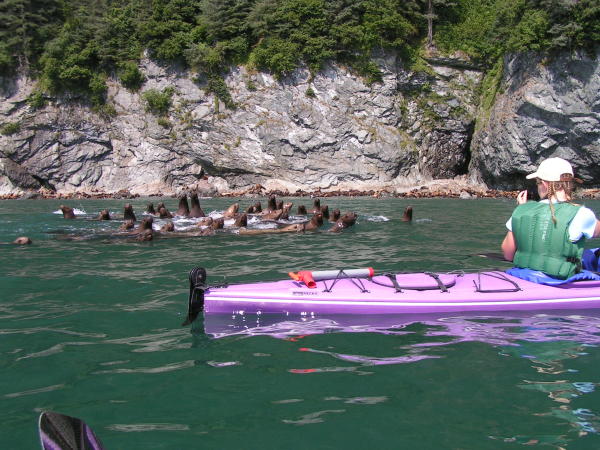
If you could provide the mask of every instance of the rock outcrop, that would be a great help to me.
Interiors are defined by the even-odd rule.
[[[472,86],[479,83],[481,71],[432,65],[431,74],[416,74],[404,69],[397,57],[383,57],[377,60],[382,70],[382,82],[370,85],[341,66],[331,66],[313,78],[307,70],[299,70],[280,83],[267,74],[250,72],[241,67],[232,71],[225,79],[236,107],[227,108],[198,82],[194,74],[162,67],[149,60],[143,60],[142,69],[147,79],[141,92],[130,92],[113,80],[109,83],[108,104],[114,107],[113,116],[100,115],[76,98],[48,98],[45,106],[34,111],[25,100],[32,90],[31,82],[9,89],[0,112],[3,124],[18,124],[18,131],[0,136],[0,195],[43,187],[58,192],[115,192],[123,190],[141,194],[159,193],[171,194],[183,189],[203,188],[215,191],[243,189],[259,183],[268,189],[298,190],[393,189],[433,178],[450,177],[466,173],[469,143],[475,111]],[[174,87],[173,103],[168,115],[159,118],[146,111],[142,91]]]
[[[593,55],[584,52],[576,54],[564,54],[551,59],[534,54],[524,54],[505,58],[503,76],[499,92],[490,111],[480,111],[477,131],[473,139],[470,176],[496,188],[515,189],[522,188],[525,174],[533,172],[541,160],[551,157],[563,157],[573,164],[577,176],[588,185],[600,186],[600,51]]]
[[[464,58],[429,58],[419,73],[407,69],[399,58],[385,54],[376,60],[382,72],[382,81],[370,85],[342,66],[330,66],[314,77],[303,68],[280,82],[269,75],[237,67],[224,78],[234,104],[226,105],[206,90],[206,85],[196,74],[159,65],[145,58],[140,65],[146,80],[140,92],[131,92],[114,80],[109,81],[107,108],[98,111],[76,96],[47,97],[44,104],[33,108],[29,99],[36,85],[27,79],[3,80],[0,110],[0,195],[45,191],[61,193],[113,193],[124,191],[141,195],[172,195],[192,188],[206,195],[263,186],[267,190],[302,191],[384,190],[388,192],[405,192],[407,188],[437,179],[467,178],[490,187],[512,189],[521,186],[524,174],[534,169],[541,157],[562,156],[574,162],[580,177],[598,185],[600,151],[598,147],[600,101],[598,55],[564,56],[548,62],[528,54],[506,59],[500,94],[489,111],[478,106],[483,72]],[[147,110],[144,91],[174,89],[168,114],[158,117]]]

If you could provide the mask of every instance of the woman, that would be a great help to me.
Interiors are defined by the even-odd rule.
[[[535,172],[525,178],[530,179],[535,178],[540,198],[539,202],[527,201],[527,191],[520,191],[517,197],[518,205],[506,225],[508,230],[501,247],[506,260],[514,261],[516,266],[540,271],[559,279],[567,279],[581,270],[585,239],[600,237],[600,223],[593,212],[588,208],[572,203],[573,183],[580,180],[575,179],[570,163],[561,158],[550,158],[543,161]]]

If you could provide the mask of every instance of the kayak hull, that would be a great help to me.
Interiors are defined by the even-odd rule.
[[[379,276],[369,279],[347,279],[316,281],[316,288],[309,288],[300,282],[292,280],[239,284],[207,289],[204,296],[204,310],[205,314],[286,313],[311,315],[318,314],[419,314],[482,311],[522,311],[567,309],[571,310],[600,308],[600,281],[588,281],[566,284],[559,287],[542,285],[522,280],[500,272],[484,272],[468,274],[440,274],[426,286],[422,286],[424,278],[430,278],[428,274],[399,274],[394,287],[389,277]]]

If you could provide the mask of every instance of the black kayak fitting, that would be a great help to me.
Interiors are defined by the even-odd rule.
[[[206,270],[200,266],[192,269],[189,273],[190,288],[188,304],[188,312],[187,319],[182,324],[182,326],[187,326],[193,322],[203,310],[204,304],[204,292],[207,287],[205,283],[206,279]]]

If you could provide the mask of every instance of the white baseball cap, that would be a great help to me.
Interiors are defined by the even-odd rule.
[[[538,178],[545,181],[560,181],[561,175],[568,174],[573,175],[573,170],[571,164],[567,161],[558,157],[549,158],[541,162],[537,170],[533,173],[526,176],[527,179]]]

